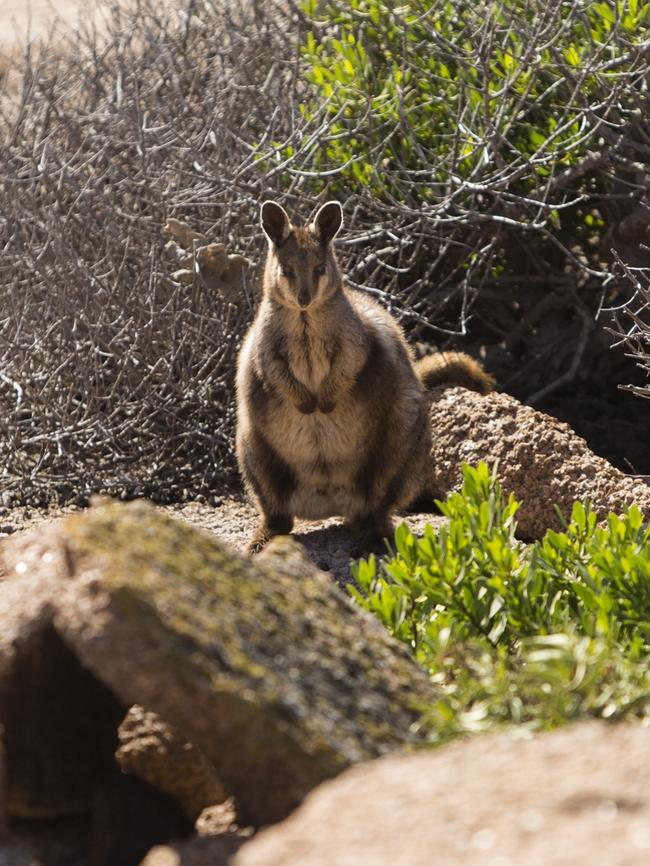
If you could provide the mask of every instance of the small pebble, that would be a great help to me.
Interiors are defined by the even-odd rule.
[[[6,524],[4,525],[0,525],[0,534],[7,535],[13,534],[16,530],[16,527],[10,524]]]

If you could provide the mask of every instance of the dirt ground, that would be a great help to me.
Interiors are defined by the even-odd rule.
[[[365,550],[358,548],[358,541],[340,519],[333,518],[322,521],[297,521],[294,534],[307,550],[315,565],[324,571],[329,572],[339,584],[344,585],[350,578],[350,561],[374,553],[382,555],[387,549]],[[232,497],[223,499],[217,507],[198,502],[174,506],[157,506],[169,514],[182,519],[195,526],[210,532],[242,552],[246,550],[247,543],[253,533],[257,518],[255,510],[249,503],[241,499]],[[25,533],[79,511],[78,507],[73,506],[43,510],[0,506],[0,542],[18,533]],[[414,533],[420,533],[427,522],[437,526],[444,520],[440,514],[432,513],[398,515],[394,520],[395,526],[404,519]]]

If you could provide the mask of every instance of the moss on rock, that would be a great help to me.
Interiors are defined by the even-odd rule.
[[[267,823],[285,816],[312,787],[353,763],[400,749],[417,741],[418,708],[430,695],[430,683],[405,652],[373,621],[357,610],[326,576],[289,554],[285,571],[279,554],[254,560],[240,555],[213,537],[166,516],[144,503],[104,505],[87,514],[70,517],[53,532],[65,546],[73,577],[61,601],[54,621],[82,659],[124,702],[142,703],[176,726],[180,733],[203,750],[238,800],[244,816],[254,823]]]

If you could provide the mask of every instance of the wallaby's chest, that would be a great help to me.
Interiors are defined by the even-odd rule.
[[[331,368],[333,348],[331,342],[325,335],[306,328],[302,328],[289,335],[286,343],[287,347],[287,361],[293,376],[313,391],[317,390]]]

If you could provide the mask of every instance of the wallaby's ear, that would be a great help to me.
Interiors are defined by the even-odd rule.
[[[266,200],[261,207],[261,224],[264,231],[271,242],[279,247],[288,237],[291,230],[289,218],[284,208],[275,202]]]
[[[341,204],[337,201],[330,201],[321,206],[314,219],[312,229],[322,244],[326,245],[331,242],[341,228],[343,217]]]

